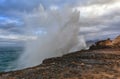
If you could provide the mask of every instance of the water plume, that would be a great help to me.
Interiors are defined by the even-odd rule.
[[[68,53],[70,51],[75,50],[76,46],[79,46],[79,48],[85,47],[85,41],[83,40],[79,40],[79,28],[80,30],[79,19],[80,14],[78,11],[68,8],[63,9],[49,10],[45,10],[41,5],[39,8],[34,10],[32,13],[27,13],[29,14],[24,15],[24,19],[26,27],[26,34],[29,36],[37,37],[33,40],[27,40],[26,45],[25,51],[21,56],[18,63],[19,63],[18,66],[22,68],[24,68],[34,66],[40,64],[44,59],[52,57],[61,56],[64,54]],[[83,39],[81,36],[80,39]]]

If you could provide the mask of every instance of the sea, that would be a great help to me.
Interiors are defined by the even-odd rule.
[[[3,72],[10,71],[15,68],[16,68],[17,64],[16,63],[20,56],[23,52],[24,48],[21,46],[0,46],[0,72]]]

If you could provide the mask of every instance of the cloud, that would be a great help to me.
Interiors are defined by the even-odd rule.
[[[0,12],[3,13],[1,12],[5,13],[6,11],[6,13],[10,11],[16,12],[17,11],[21,12],[22,10],[22,12],[25,11],[31,11],[35,8],[39,6],[41,4],[45,6],[47,8],[48,8],[53,5],[55,6],[59,6],[60,7],[68,5],[76,7],[77,6],[88,6],[101,4],[101,5],[105,4],[109,4],[120,1],[118,0],[83,0],[85,1],[81,0],[70,0],[72,1],[68,0],[28,0],[30,1],[26,0],[18,0],[20,1],[16,0],[0,0]]]
[[[119,2],[119,0],[85,0],[81,2],[81,0],[77,0],[77,2],[76,2],[78,6],[84,6],[97,5],[110,4],[114,3],[115,2]]]
[[[29,0],[31,1],[25,0],[18,0],[20,1],[16,0],[5,0],[3,4],[3,1],[0,6],[0,10],[5,10],[3,11],[8,10],[19,10],[20,11],[33,9],[31,8],[36,7],[40,4],[40,0]],[[1,1],[0,0],[0,2],[1,2]]]
[[[66,6],[76,9],[80,11],[80,26],[83,26],[80,31],[81,31],[80,34],[82,34],[88,37],[90,36],[92,38],[101,36],[99,37],[101,37],[112,34],[116,34],[115,35],[120,33],[119,31],[120,29],[120,0],[0,0],[0,18],[3,16],[8,18],[4,18],[0,19],[0,28],[1,32],[13,34],[19,34],[23,33],[23,30],[24,26],[20,23],[23,22],[17,19],[22,19],[22,17],[24,14],[24,12],[29,12],[33,11],[33,9],[38,7],[41,4],[46,7],[44,8],[47,9],[58,9],[62,8]]]
[[[24,33],[23,28],[24,30],[23,26],[23,22],[22,24],[18,19],[13,19],[6,17],[0,17],[0,35],[4,35],[15,34],[23,34]]]
[[[94,38],[92,39],[99,38],[104,39],[109,37],[110,35],[110,37],[119,34],[120,32],[119,33],[120,27],[120,11],[119,13],[120,9],[120,1],[118,0],[95,0],[97,1],[93,0],[89,0],[90,2],[91,3],[87,2],[90,4],[85,3],[87,4],[83,6],[80,6],[74,7],[81,12],[80,25],[84,27],[81,28],[81,34],[85,35],[87,39],[91,39]],[[104,2],[101,2],[102,1]]]

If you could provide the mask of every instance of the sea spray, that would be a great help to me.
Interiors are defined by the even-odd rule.
[[[46,10],[41,6],[37,9],[36,9],[31,13],[25,14],[24,16],[24,20],[26,27],[26,33],[28,36],[32,36],[36,38],[32,40],[27,40],[26,45],[25,52],[23,53],[18,61],[18,66],[21,70],[21,68],[31,67],[40,64],[44,59],[52,57],[60,56],[67,53],[73,49],[74,51],[74,47],[75,47],[80,43],[78,42],[82,43],[79,45],[79,47],[85,47],[85,43],[83,43],[84,41],[79,41],[78,35],[79,37],[79,28],[80,30],[79,19],[80,13],[77,11],[69,8],[61,9],[50,10]],[[84,38],[79,38],[82,39]]]

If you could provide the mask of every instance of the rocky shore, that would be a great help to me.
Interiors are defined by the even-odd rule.
[[[108,39],[109,41],[110,42],[106,42],[106,40],[97,42],[94,46],[94,47],[91,46],[89,50],[85,50],[79,51],[64,55],[61,57],[57,57],[46,59],[43,62],[43,63],[35,67],[33,67],[21,70],[8,72],[0,73],[0,79],[120,79],[120,46],[119,48],[120,43],[119,36],[113,40]]]
[[[118,36],[114,39],[112,41],[109,37],[108,39],[99,41],[94,44],[89,48],[92,49],[99,49],[112,48],[120,48],[120,35]]]

